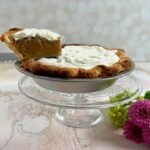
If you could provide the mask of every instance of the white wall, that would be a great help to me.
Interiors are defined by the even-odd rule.
[[[142,61],[150,61],[150,9],[150,0],[0,0],[0,33],[12,27],[37,28],[46,28],[64,35],[64,42],[71,43],[99,44],[101,44],[107,47],[120,47],[126,49],[127,53],[135,60]],[[11,52],[4,44],[0,44],[0,52]]]

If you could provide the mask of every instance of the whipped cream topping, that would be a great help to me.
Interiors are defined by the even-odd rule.
[[[44,38],[45,38],[50,41],[52,40],[56,40],[61,39],[61,36],[58,34],[46,29],[26,29],[22,30],[14,34],[14,38],[17,42],[17,40],[29,37],[34,37],[38,36]]]
[[[47,65],[51,65],[61,67],[73,68],[77,68],[90,69],[98,65],[101,65],[110,66],[115,63],[118,62],[120,58],[117,55],[117,50],[107,50],[102,47],[98,46],[65,46],[62,50],[62,55],[57,58],[40,58],[38,61],[43,64]]]

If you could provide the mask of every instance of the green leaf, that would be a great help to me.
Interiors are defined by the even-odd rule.
[[[150,91],[147,91],[144,96],[144,98],[150,100]]]

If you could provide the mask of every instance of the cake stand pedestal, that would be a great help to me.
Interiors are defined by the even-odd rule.
[[[100,110],[98,109],[68,109],[60,108],[56,114],[57,121],[65,125],[73,127],[77,127],[81,128],[93,126],[100,122],[101,121],[102,121],[103,116]]]

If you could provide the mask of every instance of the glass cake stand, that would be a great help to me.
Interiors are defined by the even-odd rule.
[[[112,107],[124,104],[129,102],[136,98],[140,93],[142,88],[140,82],[133,76],[129,74],[134,70],[135,66],[134,62],[131,62],[131,70],[123,72],[111,77],[105,77],[90,79],[86,78],[80,79],[73,79],[63,78],[49,77],[40,75],[36,75],[28,71],[21,67],[21,62],[16,60],[15,65],[16,69],[25,75],[19,81],[18,85],[21,92],[27,97],[37,102],[47,105],[58,107],[59,109],[56,115],[57,121],[65,125],[73,127],[89,127],[94,125],[98,123],[103,120],[103,116],[102,109],[105,108]],[[118,102],[111,103],[110,97],[117,95],[125,91],[129,91],[132,93],[132,97],[127,97]]]
[[[36,80],[31,76],[26,74],[26,75],[22,77],[19,81],[18,85],[20,90],[24,95],[37,102],[47,105],[48,105],[60,108],[59,109],[56,115],[57,121],[65,125],[73,127],[89,127],[95,125],[101,121],[103,120],[103,114],[101,110],[104,108],[112,107],[124,104],[129,102],[136,98],[140,93],[142,88],[140,83],[134,76],[130,75],[128,75],[122,76],[113,82],[113,84],[109,85],[108,83],[109,87],[90,92],[85,92],[85,91],[81,93],[79,92],[76,93],[56,91],[46,88],[40,84],[38,84]],[[114,103],[110,102],[110,97],[121,93],[125,91],[126,90],[127,90],[133,93],[132,97],[128,97],[124,99],[121,100],[123,101],[116,102]],[[105,86],[106,84],[108,82],[105,82]],[[58,82],[60,82],[60,78]],[[66,88],[70,88],[68,87],[66,86]]]

